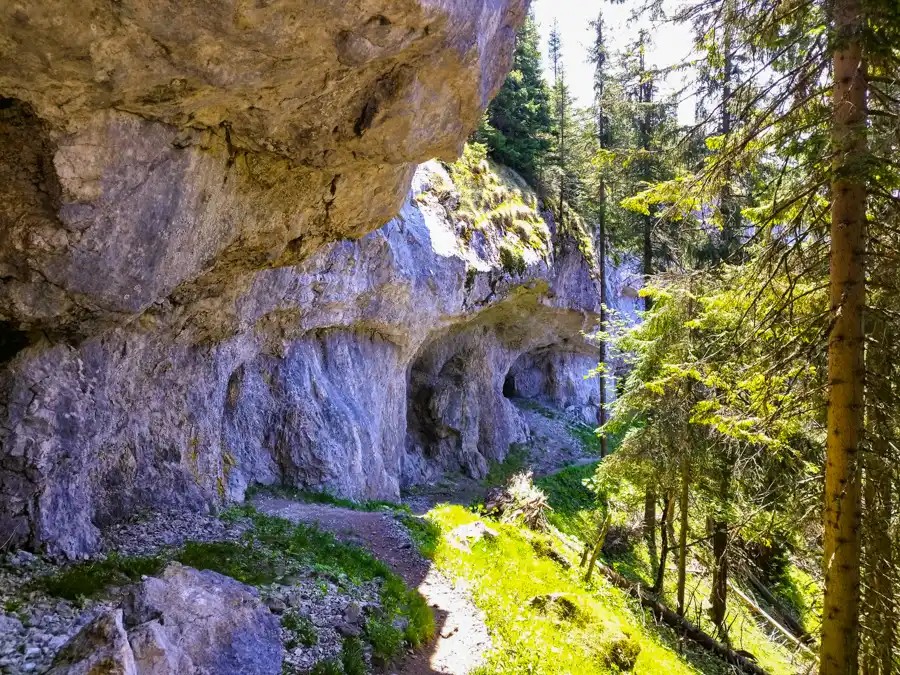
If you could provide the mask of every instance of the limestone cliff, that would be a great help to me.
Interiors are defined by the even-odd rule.
[[[0,542],[74,555],[95,550],[100,527],[147,509],[207,509],[240,497],[252,482],[282,482],[358,497],[396,498],[401,488],[455,469],[480,477],[526,430],[508,395],[541,395],[594,416],[596,382],[583,379],[597,357],[582,333],[595,327],[598,298],[589,245],[583,234],[556,232],[538,216],[536,199],[516,178],[475,158],[446,170],[437,161],[414,167],[434,155],[452,160],[504,75],[524,5],[516,0],[364,0],[350,4],[305,1],[184,3],[81,0],[62,9],[52,2],[21,3],[3,11],[0,50],[0,270]]]

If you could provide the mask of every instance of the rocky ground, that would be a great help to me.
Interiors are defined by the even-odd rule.
[[[75,601],[54,597],[40,587],[40,580],[59,572],[63,566],[20,550],[0,561],[0,674],[46,673],[62,647],[92,621],[122,604],[127,588],[114,586],[98,598],[83,598]],[[278,618],[294,617],[281,623],[301,629],[281,628],[286,672],[308,672],[315,663],[339,657],[343,637],[361,634],[366,615],[378,609],[380,584],[376,581],[355,584],[338,582],[311,569],[292,576],[284,583],[269,584],[260,589],[260,599]],[[105,551],[123,557],[156,555],[179,547],[188,541],[203,542],[236,541],[247,531],[248,523],[241,521],[228,523],[216,517],[187,513],[152,514],[145,519],[119,525],[105,533],[103,547]]]
[[[434,641],[424,649],[411,654],[389,671],[397,675],[462,675],[476,668],[491,645],[491,639],[482,614],[470,600],[464,589],[456,587],[433,567],[417,550],[407,531],[391,514],[356,511],[317,504],[310,504],[275,498],[260,498],[253,503],[262,512],[298,522],[313,523],[343,539],[366,547],[398,573],[410,588],[417,588],[435,612],[437,632]]]
[[[420,554],[405,525],[393,512],[365,512],[260,495],[253,503],[260,512],[300,523],[315,524],[343,541],[363,546],[392,568],[410,588],[417,588],[435,611],[437,634],[433,642],[386,670],[393,675],[462,675],[477,667],[492,643],[481,612],[473,605],[464,588],[455,587]],[[84,627],[99,617],[111,617],[131,587],[113,585],[98,597],[67,599],[52,596],[39,581],[60,571],[62,565],[20,550],[0,560],[0,674],[48,673],[56,655]],[[379,608],[380,582],[350,583],[310,569],[259,587],[258,600],[280,619],[285,672],[306,673],[320,661],[339,658],[344,637],[361,635],[367,616]],[[181,512],[148,514],[104,531],[102,547],[105,556],[154,556],[183,547],[186,542],[233,542],[241,539],[252,525],[244,518],[223,519],[208,515]],[[516,402],[530,429],[529,439],[514,461],[515,469],[528,468],[543,476],[565,466],[595,460],[582,434],[573,432],[576,422],[563,412],[548,410],[528,402]],[[442,502],[467,504],[482,498],[488,483],[454,475],[405,498],[414,512],[423,512]]]

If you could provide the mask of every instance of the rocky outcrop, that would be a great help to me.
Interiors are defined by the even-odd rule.
[[[282,671],[282,649],[279,622],[260,602],[254,589],[215,572],[197,570],[171,562],[159,578],[149,578],[131,590],[125,609],[110,610],[99,615],[61,650],[50,673],[56,675],[196,675],[210,673],[221,675],[279,675]]]
[[[259,272],[246,282],[246,290],[228,302],[220,300],[186,319],[179,311],[153,315],[74,345],[45,339],[16,355],[0,377],[5,398],[2,476],[5,538],[72,554],[94,550],[99,528],[141,509],[208,509],[227,499],[240,499],[252,482],[285,482],[355,497],[397,498],[400,485],[426,480],[449,468],[483,476],[488,461],[503,459],[510,443],[521,440],[525,430],[516,409],[502,393],[508,371],[521,355],[551,348],[570,354],[571,379],[584,378],[580,367],[596,359],[593,346],[581,336],[594,326],[598,304],[591,266],[569,237],[557,236],[555,250],[522,252],[526,263],[522,274],[506,271],[499,260],[504,231],[487,232],[475,249],[460,238],[453,219],[431,187],[444,170],[432,162],[418,172],[413,191],[397,218],[363,239],[329,244],[298,265]],[[223,322],[233,327],[230,337],[214,341],[195,339]],[[581,405],[592,398],[585,388]]]
[[[509,66],[512,36],[525,8],[519,0],[367,0],[353,5],[292,0],[263,3],[182,3],[148,2],[80,0],[66,9],[66,22],[48,1],[17,5],[3,15],[0,72],[0,227],[0,542],[74,556],[97,550],[99,529],[145,509],[206,511],[243,496],[249,484],[280,482],[357,497],[397,498],[400,488],[457,469],[478,477],[526,433],[521,417],[503,393],[508,377],[588,416],[598,397],[583,376],[597,358],[583,334],[595,325],[598,300],[591,255],[583,236],[553,232],[537,217],[535,198],[510,185],[514,200],[495,209],[493,220],[463,213],[450,176],[435,161],[413,170],[430,156],[454,157]]]
[[[0,16],[0,253],[0,316],[6,332],[2,347],[7,358],[42,331],[61,338],[82,338],[145,313],[165,313],[220,294],[245,272],[300,261],[326,241],[363,235],[395,215],[406,195],[415,165],[434,156],[454,159],[508,70],[517,26],[524,18],[526,0],[363,0],[355,3],[288,0],[270,2],[131,0],[113,3],[81,0],[64,4],[44,0],[7,5]],[[231,327],[219,326],[219,338]]]

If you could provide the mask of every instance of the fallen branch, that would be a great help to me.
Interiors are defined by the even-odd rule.
[[[728,584],[732,591],[752,609],[758,614],[763,617],[766,621],[794,644],[805,651],[815,659],[815,653],[805,644],[760,607],[750,598],[739,589],[728,579]]]
[[[771,606],[777,610],[782,619],[783,626],[788,629],[802,642],[808,646],[814,645],[816,641],[788,611],[784,609],[779,599],[754,575],[748,570],[744,570],[743,575],[751,585]]]
[[[640,601],[641,605],[651,610],[656,619],[668,625],[702,647],[713,653],[726,662],[739,668],[743,671],[752,675],[769,675],[766,671],[749,658],[731,649],[715,639],[685,618],[681,617],[654,598],[648,589],[643,588],[638,584],[634,584],[618,573],[602,564],[598,564],[597,569],[614,585],[625,591],[632,597]]]

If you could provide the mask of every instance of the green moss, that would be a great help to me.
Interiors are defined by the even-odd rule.
[[[507,273],[514,275],[521,275],[525,273],[526,269],[526,264],[523,252],[521,249],[504,244],[501,244],[499,250],[500,264]]]
[[[159,574],[166,560],[160,556],[140,557],[126,557],[112,554],[105,559],[73,564],[48,577],[35,580],[35,586],[51,595],[73,601],[94,597],[111,587],[125,585],[139,581],[142,576]]]

